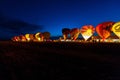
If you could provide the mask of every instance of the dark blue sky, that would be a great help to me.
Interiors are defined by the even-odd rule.
[[[54,36],[62,35],[61,30],[61,29],[65,27],[72,28],[79,28],[87,24],[91,24],[96,27],[96,25],[102,22],[107,21],[114,21],[116,22],[120,20],[120,0],[0,0],[0,38],[8,38],[12,36],[21,34],[30,33],[34,33],[40,31],[40,32],[49,31],[53,37]]]

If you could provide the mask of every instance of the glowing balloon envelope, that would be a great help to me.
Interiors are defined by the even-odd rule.
[[[63,37],[65,41],[68,37],[68,34],[70,34],[70,29],[68,28],[63,28],[62,31]]]
[[[20,41],[26,41],[26,37],[24,35],[20,35],[20,37],[19,35]]]
[[[20,41],[19,37],[18,36],[14,36],[12,39],[12,41]]]
[[[28,42],[29,40],[30,42],[30,34],[25,34],[25,36]]]
[[[45,40],[49,40],[50,38],[50,34],[51,36],[50,32],[43,32],[42,35],[43,35]]]
[[[116,36],[117,35],[120,39],[120,22],[115,23],[112,27],[112,30]]]
[[[91,25],[86,25],[81,28],[81,33],[83,37],[85,40],[85,41],[89,39],[93,34],[95,32],[95,28]]]
[[[78,28],[73,28],[72,30],[71,28],[70,35],[72,40],[76,40],[78,38],[80,31]]]
[[[39,41],[40,41],[40,34],[42,33],[39,32],[35,34],[35,38]]]
[[[112,21],[108,22],[104,22],[96,26],[96,30],[98,34],[103,40],[103,41],[111,35],[112,25],[113,27],[114,22],[110,22]]]

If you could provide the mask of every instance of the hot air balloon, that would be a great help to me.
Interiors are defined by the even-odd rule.
[[[96,27],[96,30],[98,34],[103,40],[103,41],[111,35],[112,27],[114,23],[115,22],[109,21],[111,22],[104,22],[100,24],[99,23]]]
[[[30,41],[34,41],[35,37],[34,38],[34,34],[29,34]]]
[[[30,41],[30,34],[25,34],[26,40],[29,41]]]
[[[70,35],[72,40],[76,40],[78,38],[80,31],[78,28],[73,28],[72,30],[71,28]]]
[[[15,36],[10,40],[15,41],[20,41],[20,40],[19,36]]]
[[[39,32],[35,34],[35,39],[38,41],[43,41],[44,37],[42,33]]]
[[[16,36],[15,36],[11,38],[12,41],[16,41]]]
[[[45,40],[49,40],[50,39],[50,35],[52,35],[48,32],[44,32],[42,33],[43,35]]]
[[[63,37],[65,41],[68,37],[68,34],[70,34],[70,29],[68,28],[63,28],[62,31]]]
[[[26,37],[24,35],[20,35],[20,37],[19,35],[20,41],[26,41]]]
[[[116,22],[112,27],[112,29],[113,33],[119,37],[120,40],[120,22]]]
[[[89,39],[93,34],[95,32],[95,28],[91,25],[86,25],[81,28],[81,33],[83,37],[85,40],[85,41]]]
[[[35,38],[38,42],[39,41],[41,40],[40,35],[42,33],[39,32],[35,34]]]
[[[38,36],[40,36],[42,42],[44,39],[44,37],[42,33]]]

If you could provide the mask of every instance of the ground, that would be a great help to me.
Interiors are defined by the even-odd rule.
[[[4,41],[0,41],[0,80],[26,80],[30,79],[33,80],[64,80],[94,80],[92,79],[99,80],[119,80],[120,78],[120,65],[119,60],[120,62],[120,56],[119,52],[120,48],[120,43],[90,43],[70,42],[20,42]]]

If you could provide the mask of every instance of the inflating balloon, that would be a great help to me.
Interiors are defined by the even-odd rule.
[[[70,34],[70,29],[68,28],[63,28],[62,31],[63,37],[65,41],[68,37],[68,34]]]
[[[45,32],[41,33],[43,34],[45,40],[49,40],[50,38],[50,34],[51,36],[50,32]]]
[[[78,38],[80,31],[78,28],[73,28],[72,30],[71,28],[70,35],[72,40],[76,40]]]
[[[30,41],[34,41],[35,37],[34,38],[34,34],[30,34],[29,33]]]
[[[40,39],[40,34],[42,33],[39,32],[35,34],[35,37],[39,42],[41,38]]]
[[[85,40],[85,41],[89,39],[93,34],[95,32],[95,28],[91,25],[86,25],[81,28],[81,33],[83,37]]]
[[[14,36],[12,39],[12,41],[20,41],[20,40],[19,36]]]
[[[30,42],[30,34],[25,34],[25,36],[28,42],[29,40]]]
[[[120,22],[115,23],[112,27],[112,30],[114,34],[118,36],[120,39]]]
[[[97,24],[96,30],[98,34],[103,40],[103,41],[111,35],[112,27],[114,23],[115,22],[104,22],[102,23],[98,25]]]
[[[20,41],[26,41],[26,37],[24,35],[20,35],[20,37],[19,35]]]

